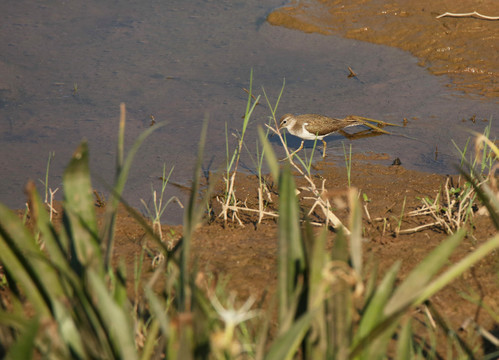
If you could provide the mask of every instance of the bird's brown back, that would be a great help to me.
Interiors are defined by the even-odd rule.
[[[362,123],[354,118],[348,117],[344,119],[333,118],[322,115],[316,114],[305,114],[296,116],[297,120],[308,123],[306,130],[311,133],[319,136],[323,136],[340,130],[350,126],[362,125]]]

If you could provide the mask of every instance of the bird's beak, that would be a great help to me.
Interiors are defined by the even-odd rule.
[[[279,126],[278,128],[279,132],[283,127],[281,126]],[[276,133],[272,133],[270,136],[271,139],[275,134]]]

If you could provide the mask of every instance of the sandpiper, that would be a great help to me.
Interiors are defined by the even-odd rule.
[[[325,157],[326,151],[326,143],[323,138],[333,133],[338,132],[350,126],[365,125],[365,122],[361,121],[356,117],[347,117],[343,119],[333,118],[316,114],[307,114],[299,115],[285,114],[280,120],[280,124],[279,129],[286,128],[290,134],[294,135],[302,139],[300,147],[289,156],[291,156],[302,149],[305,140],[311,140],[320,139],[323,143],[323,158]]]

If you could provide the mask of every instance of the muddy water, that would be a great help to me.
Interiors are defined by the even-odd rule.
[[[400,50],[338,37],[310,34],[269,25],[265,20],[271,9],[283,5],[281,1],[209,1],[101,1],[42,3],[30,0],[0,4],[0,201],[12,207],[23,207],[22,187],[26,179],[44,179],[48,152],[56,152],[50,170],[49,184],[53,189],[60,187],[64,167],[79,142],[84,138],[89,141],[95,188],[104,190],[103,182],[112,182],[120,101],[127,104],[127,146],[150,125],[152,115],[156,121],[168,121],[169,125],[153,134],[139,151],[124,196],[134,205],[140,207],[140,198],[151,201],[151,185],[158,189],[162,166],[175,167],[171,180],[189,186],[202,121],[206,114],[209,118],[209,135],[205,153],[204,170],[218,170],[225,158],[225,122],[231,133],[240,129],[247,96],[241,88],[248,88],[250,68],[254,69],[253,87],[258,96],[263,86],[271,98],[275,100],[285,77],[286,84],[278,114],[315,112],[335,116],[354,114],[399,123],[406,117],[409,121],[407,127],[396,130],[415,139],[382,136],[352,141],[354,152],[387,152],[390,158],[399,157],[407,168],[443,173],[452,171],[456,158],[451,139],[462,145],[468,136],[467,129],[481,131],[487,124],[484,119],[497,118],[498,104],[489,100],[471,99],[449,89],[449,79],[434,76],[418,66],[416,58]],[[257,107],[247,135],[248,148],[254,149],[257,125],[265,123],[270,112],[263,104]],[[341,136],[331,136],[328,141],[328,154],[342,155]],[[180,212],[172,207],[167,222],[180,222]],[[171,186],[166,196],[183,195],[182,191]],[[348,65],[359,75],[348,79]],[[247,156],[243,165],[249,169],[253,165]],[[433,156],[438,145],[438,157]]]

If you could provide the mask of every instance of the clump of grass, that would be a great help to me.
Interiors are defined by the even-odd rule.
[[[351,185],[351,177],[352,159],[352,145],[351,143],[349,148],[349,152],[348,156],[347,154],[344,143],[342,142],[344,156],[347,173],[347,179],[348,187],[352,186]]]
[[[46,169],[45,178],[44,180],[39,179],[39,181],[44,187],[44,191],[45,195],[44,198],[44,202],[48,207],[50,211],[50,220],[52,220],[54,214],[58,214],[54,207],[54,196],[59,189],[60,188],[56,188],[54,191],[49,185],[49,178],[50,166],[51,162],[55,155],[55,152],[49,152]],[[50,200],[49,197],[49,193],[50,195]]]
[[[474,132],[473,133],[475,137],[474,145],[474,153],[468,150],[472,138],[468,138],[462,150],[452,139],[453,144],[460,156],[460,168],[464,168],[466,166],[473,170],[469,173],[471,177],[476,173],[484,176],[491,172],[496,162],[496,157],[494,151],[494,143],[495,139],[490,140],[490,131],[491,131],[492,121],[489,121],[482,134]],[[485,138],[490,141],[484,141]]]
[[[475,133],[475,153],[467,160],[467,156],[471,139],[467,140],[462,151],[453,141],[460,155],[460,164],[459,168],[464,181],[459,177],[456,185],[448,176],[441,192],[433,199],[426,197],[421,198],[422,205],[419,209],[409,212],[408,216],[431,216],[433,221],[414,228],[399,231],[400,234],[411,233],[434,227],[439,227],[447,233],[451,234],[465,226],[471,234],[474,226],[473,219],[478,210],[477,194],[476,189],[484,186],[488,183],[495,183],[495,172],[498,167],[497,158],[497,148],[493,141],[489,139],[491,126],[490,122],[482,134]]]
[[[422,205],[419,209],[409,212],[408,215],[413,217],[430,216],[433,218],[434,222],[429,222],[416,228],[399,231],[399,233],[410,233],[434,227],[439,227],[449,234],[453,234],[457,230],[469,224],[469,231],[473,226],[473,215],[476,211],[476,194],[473,188],[469,182],[465,182],[460,186],[453,186],[450,177],[448,177],[441,192],[433,199],[426,197],[420,198]]]
[[[232,155],[230,154],[227,127],[227,123],[225,127],[226,133],[226,175],[224,179],[226,184],[226,190],[223,198],[218,199],[222,206],[222,210],[218,217],[223,217],[225,225],[226,224],[229,216],[229,211],[231,211],[233,220],[237,220],[241,226],[243,225],[237,214],[239,202],[236,197],[235,192],[235,181],[242,149],[244,144],[244,139],[249,121],[254,109],[258,103],[259,97],[255,98],[253,102],[252,87],[253,71],[251,70],[247,104],[241,131],[236,148],[233,150]]]
[[[179,197],[174,196],[170,197],[165,203],[163,203],[167,185],[170,178],[173,172],[174,168],[173,166],[166,176],[166,164],[163,164],[163,168],[162,172],[161,181],[162,181],[161,190],[158,199],[157,191],[151,186],[151,191],[153,199],[153,204],[154,208],[152,212],[147,204],[142,198],[141,201],[152,223],[152,226],[154,230],[159,237],[162,242],[164,240],[161,225],[161,219],[168,205],[174,201],[178,203],[183,210],[183,205],[178,198]],[[168,245],[171,249],[173,247],[173,243],[169,243]]]

